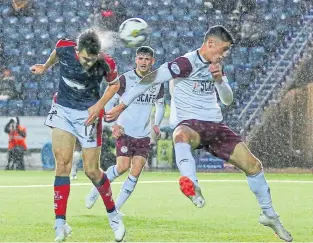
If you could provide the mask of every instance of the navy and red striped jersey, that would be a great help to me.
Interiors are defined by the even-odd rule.
[[[67,39],[62,39],[57,42],[56,47],[56,53],[59,60],[60,68],[60,76],[57,103],[65,107],[80,110],[86,110],[100,99],[99,89],[100,91],[100,84],[104,77],[107,83],[118,81],[117,67],[113,58],[102,52],[100,53],[97,61],[88,71],[83,68],[78,59],[75,48],[76,44],[75,42]]]

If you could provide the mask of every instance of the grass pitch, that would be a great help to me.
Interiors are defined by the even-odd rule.
[[[260,210],[254,195],[250,192],[244,174],[199,173],[200,184],[206,201],[206,206],[201,209],[196,208],[179,190],[178,183],[179,173],[144,172],[133,194],[123,207],[122,212],[126,214],[124,221],[127,228],[126,241],[149,242],[280,242],[271,229],[258,225],[258,217]],[[0,171],[0,242],[50,242],[54,240],[54,232],[53,187],[54,173],[39,171],[34,172]],[[308,174],[266,174],[271,188],[274,207],[281,217],[282,222],[291,233],[297,242],[313,242],[313,176]],[[73,242],[94,242],[113,241],[113,234],[109,226],[103,204],[100,199],[91,210],[85,208],[84,203],[85,196],[92,186],[81,171],[78,180],[72,183],[67,214],[67,221],[73,229],[73,235],[67,240]],[[122,182],[126,176],[122,176],[117,182],[112,184],[113,194],[117,196]]]

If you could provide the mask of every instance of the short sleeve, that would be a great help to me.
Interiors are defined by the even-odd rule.
[[[168,62],[168,68],[173,78],[182,77],[189,77],[192,71],[192,65],[189,60],[189,59],[183,56],[177,58],[171,62]]]
[[[119,78],[120,83],[120,87],[117,93],[119,93],[117,94],[121,96],[125,93],[126,87],[126,79],[124,75],[121,75]]]
[[[63,54],[62,53],[62,52],[64,49],[64,47],[75,47],[76,45],[77,44],[73,41],[66,39],[61,39],[56,43],[55,50],[56,48],[57,55]]]
[[[76,46],[76,43],[74,41],[66,39],[60,39],[56,44],[56,48],[65,47]]]
[[[113,83],[117,81],[118,80],[117,77],[118,77],[117,66],[113,58],[108,55],[104,54],[104,59],[107,64],[109,68],[109,69],[105,74],[105,78],[108,83]]]

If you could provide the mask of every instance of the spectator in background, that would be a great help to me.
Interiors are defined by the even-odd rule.
[[[238,2],[238,0],[229,0],[225,1],[221,0],[203,0],[204,8],[204,12],[207,14],[209,14],[215,11],[216,10],[220,10],[224,13],[222,14],[228,14],[232,12],[236,7]]]
[[[239,32],[240,43],[242,46],[251,47],[255,46],[262,45],[262,42],[265,37],[265,27],[261,22],[261,18],[255,13],[251,13],[253,14],[247,14],[243,16],[240,34]]]
[[[4,131],[6,133],[9,135],[8,154],[8,163],[5,169],[8,170],[12,170],[14,169],[14,165],[16,165],[16,170],[25,170],[24,157],[25,152],[27,148],[26,143],[26,129],[24,126],[20,125],[19,117],[12,117],[6,125]]]
[[[98,25],[98,26],[103,28],[106,30],[117,32],[120,24],[127,18],[125,6],[119,1],[111,0],[102,0],[101,3],[101,8],[99,13],[97,13],[93,16],[94,18],[94,24]]]
[[[1,76],[0,77],[0,100],[6,100],[13,99],[17,97],[17,92],[14,85],[15,77],[11,74],[11,70],[7,68],[4,68]]]
[[[12,15],[19,16],[28,16],[33,15],[34,9],[33,10],[33,5],[31,0],[12,0]]]
[[[250,12],[255,11],[257,5],[256,0],[239,0],[237,4],[237,8],[238,6],[241,10],[241,12],[246,13],[252,13]]]

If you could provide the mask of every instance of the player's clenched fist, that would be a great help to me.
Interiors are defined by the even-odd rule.
[[[45,72],[47,69],[44,64],[37,64],[33,65],[30,69],[31,72],[35,74],[41,74],[45,73]]]
[[[221,82],[222,80],[223,73],[222,72],[222,68],[220,64],[218,63],[214,64],[210,64],[209,67],[209,71],[211,72],[212,76],[216,82]]]

